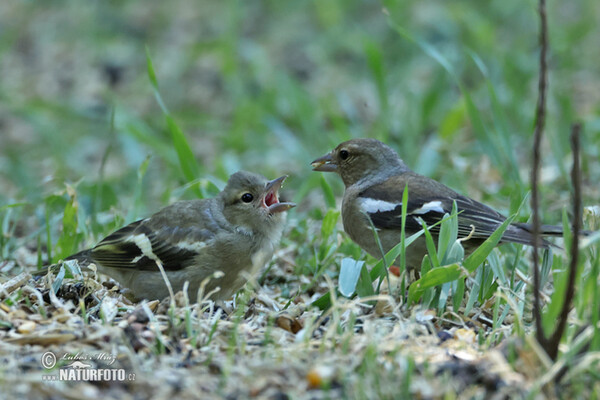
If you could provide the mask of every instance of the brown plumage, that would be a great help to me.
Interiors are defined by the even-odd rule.
[[[76,259],[86,264],[95,263],[99,271],[112,277],[129,290],[134,300],[147,299],[162,299],[170,294],[155,260],[160,260],[175,293],[182,289],[185,281],[189,281],[188,295],[194,302],[201,282],[220,271],[222,276],[211,279],[205,289],[205,293],[220,288],[211,297],[216,300],[228,299],[245,284],[247,280],[270,260],[281,236],[284,222],[284,212],[296,204],[278,201],[278,191],[286,176],[270,181],[258,174],[241,171],[232,175],[223,191],[216,198],[175,202],[148,218],[136,221],[107,236],[94,247],[76,254],[66,259]]]
[[[344,229],[351,239],[373,256],[381,259],[381,252],[376,242],[368,217],[376,228],[385,253],[400,242],[402,200],[404,188],[408,186],[408,198],[406,224],[407,236],[422,230],[421,219],[430,227],[452,211],[453,203],[456,202],[458,214],[458,238],[467,238],[470,234],[470,239],[462,242],[468,255],[493,233],[507,218],[484,204],[462,195],[434,180],[411,171],[390,147],[375,139],[354,139],[342,143],[329,153],[312,162],[315,171],[336,172],[340,175],[346,187],[342,205],[342,214]],[[532,227],[528,224],[520,223],[512,223],[503,235],[501,242],[513,242],[529,245],[533,243]],[[423,256],[427,253],[425,239],[422,235],[418,240],[406,249],[407,265],[416,268],[420,267]],[[540,234],[547,236],[562,236],[562,227],[543,225]],[[439,226],[429,229],[436,240],[439,232]],[[544,240],[541,247],[549,247],[550,243]]]

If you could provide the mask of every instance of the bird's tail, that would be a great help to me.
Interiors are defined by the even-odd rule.
[[[503,239],[508,239],[506,240],[524,244],[531,245],[533,244],[533,225],[528,223],[515,223],[513,226],[520,229],[520,233],[515,236],[513,231],[511,236],[511,231],[507,231],[503,237]],[[541,225],[539,232],[541,236],[547,236],[562,237],[564,232],[563,227],[556,225]],[[540,247],[548,249],[549,248],[561,248],[561,247],[547,240],[542,238],[540,245]],[[593,232],[587,231],[580,231],[580,236],[588,236]]]
[[[562,226],[556,225],[540,225],[540,234],[543,236],[563,236],[564,231]],[[513,224],[533,234],[533,225],[528,223],[515,223]],[[593,232],[589,231],[582,230],[578,233],[582,236],[588,236]]]
[[[50,271],[57,273],[63,261],[77,260],[80,267],[85,267],[92,262],[91,257],[91,249],[87,249],[74,254],[55,264],[50,265],[44,267],[39,270],[32,273],[33,276],[37,277],[46,275]]]

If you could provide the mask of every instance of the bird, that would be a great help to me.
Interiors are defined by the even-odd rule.
[[[358,138],[341,143],[331,152],[311,162],[314,171],[339,173],[345,187],[342,203],[342,219],[344,230],[354,242],[375,258],[382,258],[383,254],[375,238],[372,226],[376,229],[384,254],[401,241],[402,203],[404,188],[408,188],[408,201],[406,207],[405,232],[407,237],[422,230],[422,220],[430,227],[429,231],[436,242],[440,230],[438,222],[451,213],[455,202],[457,209],[458,235],[467,256],[493,234],[506,219],[502,214],[476,200],[460,194],[441,183],[412,171],[391,147],[376,139]],[[530,245],[534,244],[533,226],[526,223],[510,223],[499,243],[510,242]],[[427,253],[426,239],[422,236],[405,249],[406,266],[410,269],[420,269],[423,258]],[[543,236],[561,236],[563,232],[560,226],[542,225],[539,232]],[[543,238],[540,242],[540,248],[548,248],[553,245]]]
[[[135,221],[102,239],[96,246],[67,257],[64,261],[77,260],[84,266],[93,262],[99,271],[114,279],[126,288],[127,295],[132,301],[162,299],[168,296],[170,292],[158,265],[160,263],[174,292],[181,290],[185,282],[189,281],[188,294],[192,302],[197,301],[197,292],[204,280],[212,277],[204,287],[205,293],[213,293],[210,298],[216,301],[229,299],[257,272],[271,259],[281,237],[284,226],[284,212],[294,207],[295,203],[279,201],[278,192],[287,176],[268,181],[264,176],[246,171],[239,171],[230,176],[224,189],[214,198],[179,201],[165,207],[148,218]]]

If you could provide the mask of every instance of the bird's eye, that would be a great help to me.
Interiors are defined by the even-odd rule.
[[[243,202],[248,203],[252,201],[253,199],[253,195],[250,193],[244,193],[241,198]]]
[[[349,152],[346,150],[341,150],[339,154],[341,159],[344,160],[346,160],[349,156]]]

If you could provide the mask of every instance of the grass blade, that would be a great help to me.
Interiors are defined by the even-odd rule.
[[[364,266],[364,261],[358,261],[351,258],[342,259],[339,277],[339,290],[342,295],[346,297],[350,297],[355,292],[357,283],[359,278],[361,274],[362,267]]]
[[[507,228],[511,224],[515,217],[515,215],[513,215],[497,228],[495,232],[487,239],[469,256],[465,259],[463,265],[470,274],[480,265],[484,262],[487,257],[498,244]]]
[[[167,127],[171,137],[173,145],[177,154],[181,170],[186,181],[192,181],[198,178],[201,174],[201,168],[195,158],[192,150],[183,132],[170,114],[160,94],[159,89],[158,82],[150,54],[149,49],[146,47],[146,56],[148,75],[154,90],[155,97],[165,116]],[[193,189],[197,196],[201,198],[205,197],[201,189],[196,186]]]

